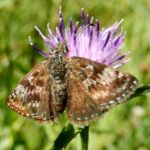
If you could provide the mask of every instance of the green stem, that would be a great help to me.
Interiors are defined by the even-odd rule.
[[[81,139],[81,149],[84,150],[88,150],[88,146],[89,134],[89,126],[85,126],[85,127],[81,129],[80,135]]]

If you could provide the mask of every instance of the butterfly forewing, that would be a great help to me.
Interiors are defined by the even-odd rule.
[[[49,61],[43,61],[43,62],[37,65],[23,78],[15,89],[10,96],[7,102],[7,104],[10,108],[14,110],[18,113],[22,115],[27,117],[32,118],[38,121],[51,120],[53,120],[57,118],[57,115],[53,106],[51,102],[50,82],[49,75]]]
[[[120,103],[127,101],[128,99],[133,93],[136,87],[137,83],[137,82],[136,78],[128,74],[120,72],[107,66],[103,64],[99,63],[83,58],[76,57],[71,59],[70,62],[72,69],[68,76],[68,83],[69,81],[68,90],[69,98],[67,107],[68,111],[68,116],[70,120],[78,124],[84,125],[88,125],[90,121],[101,116],[104,112],[108,111],[110,108]]]

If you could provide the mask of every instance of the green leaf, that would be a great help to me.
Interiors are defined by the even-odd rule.
[[[150,92],[150,84],[146,84],[148,85],[144,85],[142,86],[137,88],[135,92],[131,97],[131,98],[139,96],[147,93]]]
[[[61,150],[66,147],[69,142],[79,133],[79,131],[75,131],[75,130],[71,124],[69,123],[68,122],[67,126],[64,127],[61,132],[56,139],[50,149],[51,150]]]
[[[84,150],[88,150],[88,146],[89,136],[89,126],[84,126],[86,127],[80,128],[81,132],[80,131],[81,143],[81,149]]]

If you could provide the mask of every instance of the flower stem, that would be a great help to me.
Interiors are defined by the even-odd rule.
[[[81,150],[88,150],[88,146],[89,134],[89,126],[85,126],[85,127],[81,129],[80,135],[81,139]]]

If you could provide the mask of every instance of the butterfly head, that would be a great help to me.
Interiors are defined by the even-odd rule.
[[[68,50],[68,48],[66,44],[64,43],[66,42],[60,42],[62,43],[58,43],[55,48],[54,51],[55,54],[60,54],[58,55],[65,56],[67,54]]]

